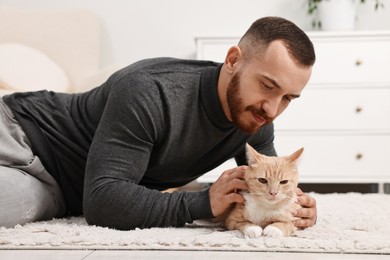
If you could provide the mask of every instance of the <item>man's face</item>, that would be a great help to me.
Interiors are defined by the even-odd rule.
[[[298,65],[292,60],[285,47],[279,40],[272,43],[262,57],[258,58],[254,58],[239,65],[232,76],[227,91],[227,101],[230,112],[230,120],[246,133],[254,133],[262,126],[273,121],[279,115],[284,111],[292,100],[299,97],[311,74],[311,68]]]

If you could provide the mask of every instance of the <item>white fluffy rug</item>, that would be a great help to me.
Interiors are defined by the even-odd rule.
[[[11,229],[0,228],[0,249],[109,249],[140,250],[144,249],[155,250],[218,250],[241,251],[258,251],[352,253],[390,254],[390,195],[350,193],[346,194],[311,194],[317,199],[318,207],[318,221],[314,227],[298,231],[294,236],[285,238],[270,238],[246,239],[237,231],[226,231],[214,224],[199,221],[182,228],[156,228],[141,230],[121,231],[86,225],[84,218],[72,218],[33,223]]]

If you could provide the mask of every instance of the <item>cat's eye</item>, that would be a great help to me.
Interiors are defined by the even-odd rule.
[[[267,179],[263,178],[259,178],[258,181],[261,183],[266,184],[268,182]]]
[[[281,183],[279,184],[282,184],[283,185],[288,183],[288,180],[283,180],[279,182]]]

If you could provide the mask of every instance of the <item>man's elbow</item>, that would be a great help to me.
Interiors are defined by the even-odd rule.
[[[110,206],[95,200],[89,200],[87,203],[84,199],[84,206],[83,208],[84,212],[84,216],[88,225],[91,225],[121,230],[131,230],[141,226],[142,224],[137,222],[131,214],[126,214],[123,210],[113,208],[112,205]]]

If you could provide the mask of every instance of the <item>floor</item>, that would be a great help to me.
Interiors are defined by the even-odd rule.
[[[256,252],[238,252],[202,251],[135,251],[99,250],[17,250],[0,250],[0,259],[3,260],[27,259],[32,260],[43,260],[47,259],[54,260],[70,259],[79,260],[91,260],[114,259],[167,259],[171,260],[175,258],[185,259],[188,260],[195,259],[232,260],[239,260],[243,259],[248,260],[254,259],[291,260],[361,260],[386,259],[389,259],[389,255],[375,255],[353,254],[335,254],[291,253],[278,253]]]

